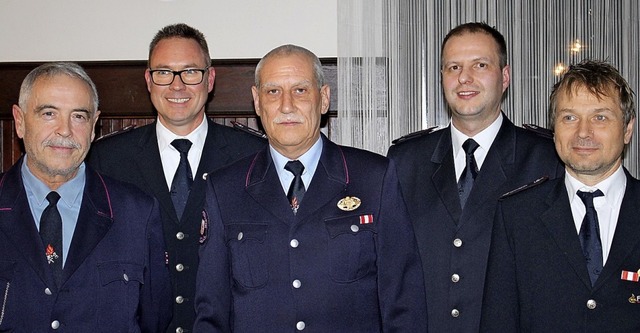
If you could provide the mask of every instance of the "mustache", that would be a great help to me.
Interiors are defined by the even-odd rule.
[[[49,139],[44,141],[43,144],[45,147],[59,147],[77,149],[81,148],[81,145],[71,139],[63,138],[55,138],[53,139]]]
[[[587,148],[596,148],[600,146],[598,143],[592,141],[591,139],[587,138],[577,138],[573,143],[573,145],[576,147]]]
[[[278,115],[275,119],[274,117],[273,122],[277,124],[284,123],[288,123],[292,122],[297,123],[304,123],[304,118],[298,115],[291,114],[288,114],[284,115]]]

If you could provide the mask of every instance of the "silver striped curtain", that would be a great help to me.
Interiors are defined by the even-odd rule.
[[[440,84],[440,43],[448,31],[459,24],[472,21],[483,21],[495,27],[506,37],[511,69],[511,84],[503,103],[503,110],[516,125],[531,123],[544,127],[548,125],[547,112],[550,90],[564,68],[585,58],[607,60],[618,69],[637,93],[640,88],[640,62],[638,57],[640,42],[640,2],[636,0],[534,0],[527,1],[507,0],[470,1],[456,0],[446,1],[414,0],[338,0],[338,131],[337,142],[384,154],[393,139],[408,133],[434,126],[447,126],[449,119]],[[624,164],[637,178],[640,174],[637,132],[626,152]]]

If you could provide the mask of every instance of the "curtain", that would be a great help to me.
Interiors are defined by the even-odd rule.
[[[338,142],[385,154],[393,139],[414,131],[448,124],[449,117],[440,82],[440,44],[447,32],[454,27],[465,22],[482,21],[494,26],[504,35],[507,42],[508,62],[511,67],[511,84],[504,98],[502,109],[516,125],[533,124],[548,127],[548,98],[552,87],[567,66],[587,58],[607,61],[616,67],[636,93],[640,87],[640,63],[636,55],[640,46],[640,3],[636,0],[494,0],[476,1],[454,0],[441,1],[405,0],[338,0]],[[626,151],[624,164],[636,178],[640,172],[637,133]]]

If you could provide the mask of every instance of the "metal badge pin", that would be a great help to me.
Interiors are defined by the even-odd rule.
[[[358,198],[354,196],[347,196],[343,198],[336,204],[338,208],[344,211],[352,211],[356,209],[360,206],[361,202],[362,201]]]

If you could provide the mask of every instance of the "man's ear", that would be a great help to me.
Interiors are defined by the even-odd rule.
[[[255,111],[258,117],[262,116],[261,115],[261,113],[259,105],[259,92],[257,87],[256,86],[252,86],[251,90],[252,92],[253,100]]]
[[[14,104],[12,107],[12,111],[15,124],[15,129],[17,134],[19,138],[23,138],[25,133],[24,114],[19,106]]]

